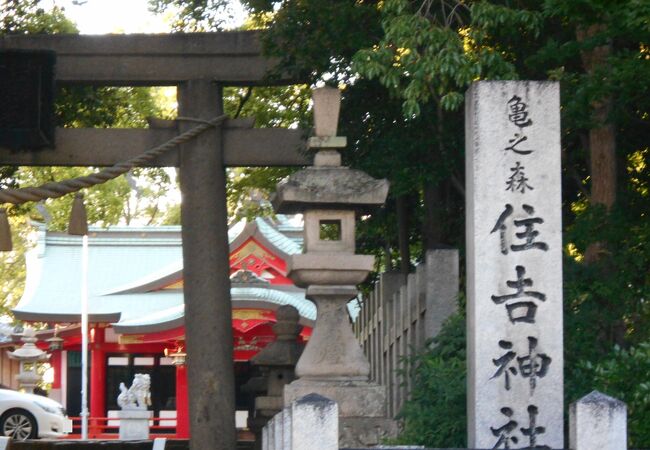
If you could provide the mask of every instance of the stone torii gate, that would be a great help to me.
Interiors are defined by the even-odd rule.
[[[309,164],[301,151],[305,146],[303,131],[282,129],[253,129],[251,121],[233,120],[209,130],[175,150],[156,159],[149,166],[179,166],[182,198],[181,212],[184,268],[185,324],[188,353],[188,376],[192,449],[234,450],[236,445],[235,412],[235,389],[233,367],[225,176],[225,166],[298,166]],[[261,55],[261,46],[256,32],[229,32],[164,35],[121,35],[89,36],[69,35],[5,36],[0,39],[0,49],[54,50],[57,54],[56,81],[59,85],[84,84],[88,85],[143,86],[174,85],[178,87],[178,115],[187,118],[209,120],[223,114],[222,86],[265,85],[265,75],[274,63]],[[0,147],[0,165],[57,166],[109,166],[136,156],[194,126],[191,122],[179,121],[173,128],[129,129],[56,129],[55,149],[15,152]],[[297,80],[285,80],[275,83],[292,84]]]

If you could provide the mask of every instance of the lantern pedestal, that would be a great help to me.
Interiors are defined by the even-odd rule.
[[[299,379],[284,387],[284,400],[285,406],[307,395],[315,392],[338,403],[340,417],[386,417],[386,391],[385,387],[368,381],[354,380],[321,380]]]
[[[397,432],[397,423],[386,417],[386,387],[368,381],[370,370],[369,364],[358,342],[353,335],[346,304],[358,294],[356,287],[336,285],[311,285],[307,290],[307,297],[316,303],[318,312],[317,320],[311,337],[296,367],[296,374],[299,379],[284,387],[284,405],[288,406],[294,401],[312,393],[316,393],[337,402],[340,416],[340,446],[352,448],[379,445],[384,438],[395,436]]]
[[[334,286],[312,285],[307,290],[306,297],[316,303],[317,309],[317,320],[311,337],[296,367],[296,374],[298,378],[308,380],[316,380],[367,381],[370,373],[370,366],[358,342],[355,338],[350,325],[349,316],[346,308],[347,302],[356,297],[358,292],[355,286]]]
[[[339,412],[339,447],[344,448],[362,448],[380,445],[384,439],[396,436],[398,432],[397,422],[387,417],[386,410],[386,387],[366,381],[338,380],[321,381],[301,378],[284,387],[284,405],[289,405],[294,401],[313,393],[317,393],[322,396],[334,401],[338,404]]]

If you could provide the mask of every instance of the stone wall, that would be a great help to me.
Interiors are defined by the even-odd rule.
[[[425,261],[417,266],[415,272],[408,275],[392,272],[381,274],[373,292],[364,298],[363,304],[358,316],[354,323],[355,334],[362,346],[371,366],[371,380],[387,387],[388,393],[388,412],[390,417],[395,417],[408,397],[411,387],[411,381],[404,360],[423,349],[427,341],[438,334],[445,320],[456,311],[459,285],[459,272],[458,251],[454,249],[441,249],[427,252]],[[398,369],[405,369],[405,379],[398,374]]]

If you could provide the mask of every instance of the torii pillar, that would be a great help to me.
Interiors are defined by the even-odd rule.
[[[194,300],[185,304],[185,328],[187,348],[192,350],[187,357],[191,431],[192,441],[213,442],[215,432],[225,448],[235,448],[236,443],[234,374],[233,363],[232,306],[230,301],[229,252],[225,180],[221,126],[202,134],[182,147],[180,155],[180,181],[182,197],[181,211],[184,270],[184,295]],[[223,114],[222,88],[209,80],[192,80],[178,86],[179,116],[206,119],[207,120]],[[191,128],[196,124],[186,123],[182,128]],[[196,352],[205,347],[210,352]]]

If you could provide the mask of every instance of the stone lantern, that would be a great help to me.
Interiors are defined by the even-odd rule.
[[[388,192],[388,181],[375,179],[361,171],[341,166],[341,158],[338,149],[346,146],[346,138],[336,136],[340,102],[340,90],[327,87],[313,90],[315,135],[309,141],[309,147],[318,150],[314,158],[314,165],[297,172],[278,184],[276,194],[272,202],[278,213],[304,213],[304,254],[292,255],[288,262],[289,276],[297,286],[306,288],[306,297],[316,303],[318,313],[313,333],[296,367],[297,380],[286,386],[284,392],[285,407],[292,401],[314,392],[338,402],[341,419],[341,433],[340,446],[345,447],[359,447],[378,444],[380,439],[395,432],[395,422],[386,418],[386,388],[369,382],[370,366],[360,346],[353,334],[346,304],[358,295],[357,284],[365,280],[374,265],[374,256],[355,254],[355,222],[356,216],[384,203]]]
[[[259,368],[263,375],[259,379],[262,385],[259,390],[265,394],[255,398],[254,416],[249,417],[249,427],[256,435],[256,442],[261,445],[261,430],[272,417],[283,409],[283,394],[284,386],[295,379],[295,366],[305,345],[297,340],[303,327],[299,323],[300,315],[297,309],[290,305],[283,305],[276,310],[276,322],[272,327],[277,339],[266,346],[257,354],[251,358],[251,365]]]
[[[9,358],[19,361],[19,374],[15,377],[19,383],[19,387],[28,393],[33,393],[36,386],[42,377],[37,373],[36,367],[38,362],[45,362],[49,360],[50,355],[38,348],[35,344],[37,340],[34,329],[25,326],[21,339],[23,343],[20,347],[13,351],[7,351]]]

